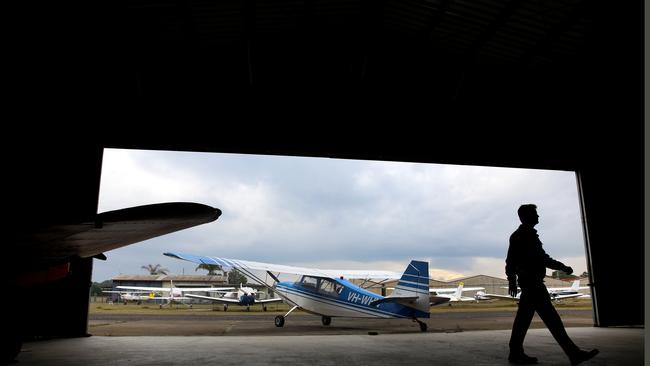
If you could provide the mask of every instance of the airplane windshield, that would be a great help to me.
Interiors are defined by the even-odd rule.
[[[329,295],[336,296],[340,294],[343,288],[342,285],[330,279],[326,278],[322,278],[307,276],[303,276],[300,282],[303,287],[312,289],[324,294]]]

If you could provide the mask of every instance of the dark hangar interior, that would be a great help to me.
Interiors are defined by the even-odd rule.
[[[97,209],[102,157],[104,147],[296,155],[568,170],[577,172],[594,298],[594,323],[598,326],[644,325],[644,72],[643,1],[618,2],[566,0],[131,0],[127,1],[12,2],[6,6],[11,31],[7,58],[8,106],[13,110],[4,148],[8,169],[9,254],[21,245],[20,236],[48,224],[92,221]],[[25,311],[33,317],[19,320],[20,331],[29,336],[81,336],[87,333],[88,291],[93,258],[73,258],[68,278],[38,286],[39,293],[54,299],[65,293],[66,301]],[[3,257],[7,275],[39,263],[39,257]],[[625,311],[621,311],[620,293],[626,293]]]

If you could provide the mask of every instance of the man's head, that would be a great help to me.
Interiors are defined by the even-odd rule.
[[[523,224],[533,225],[532,226],[536,225],[539,221],[538,219],[539,217],[537,213],[537,206],[534,204],[524,204],[519,207],[518,211],[518,215],[520,219]]]

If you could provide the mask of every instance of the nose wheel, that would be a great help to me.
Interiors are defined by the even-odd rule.
[[[275,326],[278,327],[283,327],[285,320],[284,316],[280,315],[279,315],[275,317]]]
[[[285,318],[292,312],[296,309],[298,308],[298,306],[294,306],[284,315],[279,315],[275,317],[275,326],[278,327],[283,327],[283,326],[285,322]]]

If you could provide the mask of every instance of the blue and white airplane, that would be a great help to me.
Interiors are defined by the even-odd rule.
[[[382,318],[398,318],[411,319],[419,324],[421,331],[427,331],[427,324],[418,319],[430,317],[430,306],[449,302],[449,297],[429,296],[429,281],[428,262],[412,260],[401,275],[397,272],[387,271],[345,270],[328,270],[298,267],[240,260],[179,253],[164,253],[164,255],[201,264],[215,264],[225,267],[235,268],[257,282],[267,287],[277,294],[293,307],[284,315],[278,315],[275,319],[275,326],[283,327],[287,316],[297,308],[313,314],[322,316],[322,325],[330,325],[333,317]],[[367,290],[349,281],[351,279],[381,280],[401,278],[390,296],[385,297]],[[295,281],[280,281],[275,272],[301,276]],[[253,271],[265,271],[274,281],[272,286]]]

